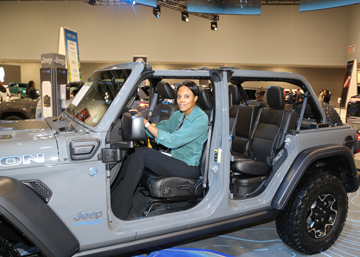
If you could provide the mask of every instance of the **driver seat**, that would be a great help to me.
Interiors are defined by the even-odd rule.
[[[155,174],[146,168],[139,183],[148,191],[144,194],[153,198],[143,213],[143,216],[147,216],[150,212],[162,203],[174,202],[190,200],[195,200],[202,197],[204,192],[203,183],[206,187],[207,169],[207,163],[209,148],[212,123],[212,116],[213,102],[208,91],[201,88],[199,88],[199,97],[197,104],[209,115],[209,128],[208,139],[204,144],[199,166],[201,175],[199,178],[192,179],[180,177],[166,177]]]
[[[157,85],[157,90],[159,94],[163,100],[155,107],[151,121],[151,123],[155,123],[156,124],[163,120],[165,120],[169,119],[174,112],[178,110],[178,106],[176,103],[176,96],[173,89],[171,88],[170,84],[166,82],[160,81]],[[169,99],[166,102],[165,99]]]

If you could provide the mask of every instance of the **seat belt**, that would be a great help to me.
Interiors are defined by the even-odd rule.
[[[304,97],[303,103],[300,115],[298,122],[296,131],[300,131],[301,125],[303,118],[306,107],[307,102],[308,98],[308,92],[305,92]]]
[[[155,100],[152,100],[150,106],[148,110],[148,116],[147,118],[150,122],[151,124],[151,121],[153,113],[154,110],[157,105],[158,98],[158,94],[156,91],[151,98]]]
[[[213,109],[214,109],[213,107],[210,113],[210,117],[208,125],[208,134],[207,143],[205,151],[205,166],[203,176],[203,190],[205,191],[206,186],[207,188],[208,175],[209,163],[208,161],[209,151],[211,143],[211,139],[213,120]]]
[[[235,119],[232,126],[229,137],[230,143],[230,152],[232,149],[232,140],[234,136],[234,131],[236,127],[238,115],[240,107],[240,106],[239,104],[236,114]],[[248,104],[245,100],[244,103],[247,107],[248,105]]]
[[[234,136],[234,132],[236,125],[239,111],[240,107],[240,105],[239,105],[236,113],[234,122],[233,122],[229,137],[230,143],[230,152],[232,149],[232,140]]]

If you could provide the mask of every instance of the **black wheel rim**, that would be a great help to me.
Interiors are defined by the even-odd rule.
[[[307,218],[307,230],[311,237],[317,239],[325,237],[334,225],[337,217],[337,200],[333,195],[329,194],[322,194],[314,201],[310,208],[309,214]]]

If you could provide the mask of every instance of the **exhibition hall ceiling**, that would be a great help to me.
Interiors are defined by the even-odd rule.
[[[257,0],[260,1],[262,5],[298,5],[300,4],[300,0]],[[1,1],[85,1],[83,0],[0,0]],[[182,2],[186,3],[186,1],[172,1],[175,2]],[[251,0],[247,0],[250,2]],[[243,0],[244,2],[246,1],[244,0]],[[251,1],[255,1],[253,0]]]

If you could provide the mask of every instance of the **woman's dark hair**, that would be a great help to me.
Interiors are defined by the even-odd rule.
[[[185,81],[179,86],[177,90],[181,89],[180,88],[180,87],[185,86],[189,88],[192,92],[195,95],[193,96],[198,96],[199,94],[199,89],[198,85],[195,82],[187,80]]]
[[[34,83],[34,81],[29,81],[28,86],[29,87],[33,85]]]

